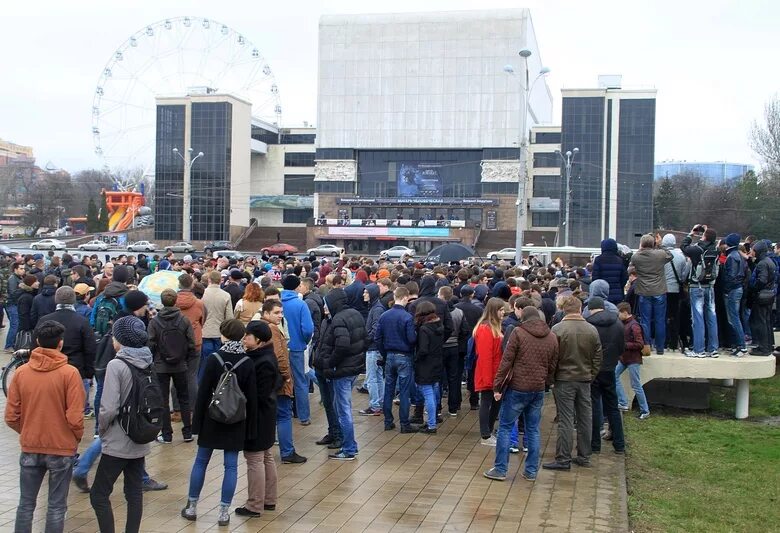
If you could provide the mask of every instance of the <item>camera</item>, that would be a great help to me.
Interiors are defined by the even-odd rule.
[[[703,233],[705,230],[704,225],[700,224],[698,224],[694,226],[693,231],[695,233]]]

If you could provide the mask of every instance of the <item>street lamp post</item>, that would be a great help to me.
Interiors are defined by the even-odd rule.
[[[570,151],[566,151],[565,156],[558,150],[555,152],[560,156],[565,166],[565,211],[564,234],[564,246],[569,246],[570,206],[570,198],[571,194],[570,185],[572,161],[579,151],[579,148],[575,147]]]
[[[178,149],[174,147],[172,151],[181,158],[184,163],[183,190],[183,217],[182,240],[189,242],[191,238],[191,210],[190,187],[191,169],[196,160],[204,156],[204,152],[200,152],[192,159],[193,147],[188,149],[186,155],[182,155]]]
[[[518,53],[522,59],[522,70],[524,74],[522,89],[523,100],[521,106],[520,115],[519,162],[520,166],[519,175],[516,225],[515,262],[518,266],[522,264],[522,249],[524,241],[524,231],[527,224],[527,205],[528,201],[527,186],[527,118],[530,107],[530,94],[536,81],[551,71],[548,67],[543,67],[532,83],[529,83],[528,59],[533,53],[528,49],[523,49]],[[505,65],[503,71],[513,76],[515,72],[512,65]]]

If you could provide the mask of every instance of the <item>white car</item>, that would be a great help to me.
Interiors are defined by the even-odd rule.
[[[66,250],[66,243],[60,240],[54,239],[43,239],[31,245],[31,249],[35,250],[44,249],[53,250],[57,249]]]
[[[127,246],[127,251],[146,252],[152,252],[156,250],[156,245],[148,241],[138,241]]]
[[[108,245],[104,242],[99,240],[93,240],[78,246],[78,250],[101,251],[105,251],[108,249]]]
[[[406,246],[402,246],[398,245],[386,250],[380,251],[379,255],[383,258],[392,259],[400,259],[406,256],[410,257],[414,257],[415,251],[414,249]]]
[[[516,248],[506,248],[496,251],[492,251],[485,255],[487,258],[494,261],[501,260],[515,260],[516,256]]]
[[[191,253],[195,251],[195,247],[191,244],[187,242],[179,242],[165,248],[165,252],[174,252]]]
[[[324,256],[330,256],[337,257],[344,253],[344,248],[342,248],[332,244],[323,244],[316,247],[307,250],[307,255]]]

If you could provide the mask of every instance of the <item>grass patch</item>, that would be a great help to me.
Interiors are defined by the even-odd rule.
[[[752,532],[777,531],[780,523],[780,427],[748,421],[729,420],[723,415],[734,416],[734,390],[726,387],[713,387],[712,414],[691,414],[655,409],[650,419],[641,422],[634,417],[624,417],[628,444],[627,475],[629,516],[633,530],[640,533],[655,532]],[[780,415],[780,375],[768,379],[751,381],[751,420]]]

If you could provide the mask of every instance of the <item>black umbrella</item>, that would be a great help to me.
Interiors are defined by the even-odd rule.
[[[442,263],[450,263],[450,262],[463,260],[476,255],[473,249],[460,243],[449,243],[438,246],[431,250],[425,260],[425,262]]]

